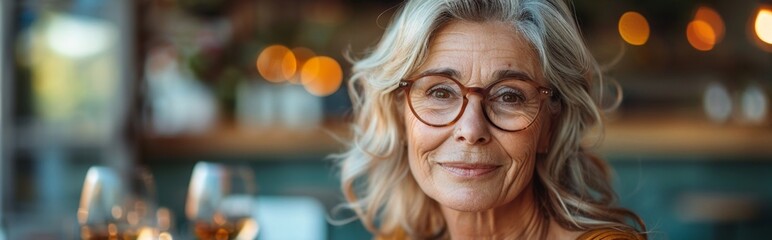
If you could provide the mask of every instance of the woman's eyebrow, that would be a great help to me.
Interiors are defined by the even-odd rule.
[[[531,76],[524,72],[520,71],[507,69],[508,70],[499,70],[495,72],[493,76],[495,80],[508,79],[516,79],[528,81],[534,81],[534,80]]]
[[[421,77],[431,75],[438,75],[448,77],[454,79],[460,79],[461,75],[460,72],[454,69],[450,68],[437,68],[433,69],[429,69],[424,71],[416,76]]]

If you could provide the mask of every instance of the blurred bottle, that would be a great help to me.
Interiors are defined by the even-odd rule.
[[[155,133],[162,135],[173,135],[187,133],[198,133],[207,131],[214,125],[218,111],[215,98],[209,89],[193,78],[179,63],[177,53],[171,46],[159,46],[150,52],[145,66],[148,86],[148,96],[152,117],[151,122]]]
[[[287,128],[304,130],[313,129],[320,125],[323,117],[322,104],[322,98],[310,94],[299,85],[284,85],[281,90],[281,121]]]
[[[239,122],[244,126],[256,129],[262,129],[275,127],[279,127],[296,130],[307,130],[317,128],[321,123],[323,119],[323,108],[322,99],[312,95],[305,91],[302,86],[290,84],[268,84],[260,82],[244,82],[238,87],[237,96],[237,114]]]

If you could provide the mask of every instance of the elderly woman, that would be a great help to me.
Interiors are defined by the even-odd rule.
[[[340,156],[341,180],[348,207],[356,213],[362,222],[377,238],[388,239],[612,239],[643,239],[645,227],[634,212],[613,206],[615,196],[608,180],[608,165],[585,150],[580,143],[587,129],[601,121],[601,113],[593,95],[599,83],[598,66],[584,44],[569,7],[560,0],[412,0],[406,2],[395,16],[378,45],[363,59],[355,61],[350,86],[354,107],[354,138],[349,150]]]

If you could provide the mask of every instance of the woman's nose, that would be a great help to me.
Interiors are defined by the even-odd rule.
[[[485,144],[489,142],[491,138],[489,130],[488,122],[485,117],[483,108],[481,104],[482,98],[476,94],[468,95],[468,102],[461,117],[455,125],[454,136],[457,141],[472,145],[479,144]]]

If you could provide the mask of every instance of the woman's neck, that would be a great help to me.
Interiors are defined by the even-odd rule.
[[[444,207],[441,207],[443,215],[446,221],[449,233],[452,239],[545,239],[546,228],[550,228],[550,223],[545,215],[539,211],[539,207],[534,194],[532,185],[528,185],[519,196],[512,201],[504,205],[491,209],[480,212],[463,212]]]

